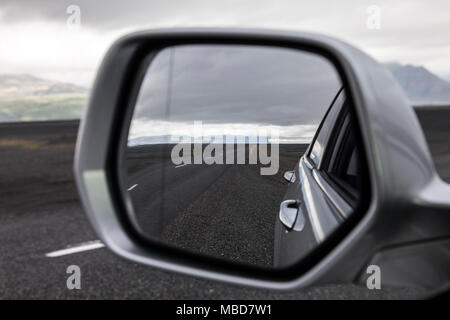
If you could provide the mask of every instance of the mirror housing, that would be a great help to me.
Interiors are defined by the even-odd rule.
[[[79,132],[75,160],[75,177],[84,208],[100,239],[116,254],[136,262],[190,275],[237,284],[269,289],[288,290],[307,286],[314,283],[362,281],[367,264],[375,261],[383,268],[383,248],[429,241],[449,236],[450,224],[450,188],[437,175],[418,121],[402,90],[385,68],[361,51],[341,41],[325,36],[291,32],[233,29],[168,29],[139,32],[124,37],[115,42],[101,64]],[[124,213],[131,204],[124,199],[117,174],[118,154],[117,144],[127,138],[124,123],[129,122],[140,82],[148,54],[166,46],[188,43],[231,43],[279,46],[312,51],[328,57],[335,65],[345,82],[346,88],[354,103],[370,177],[370,202],[365,214],[350,220],[339,234],[328,241],[320,252],[306,263],[288,272],[271,274],[208,260],[192,259],[186,255],[146,243],[134,231]],[[402,226],[406,219],[413,228]],[[442,265],[447,271],[449,265]]]

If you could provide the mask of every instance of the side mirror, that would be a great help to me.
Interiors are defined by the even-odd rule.
[[[101,65],[79,133],[75,161],[76,181],[84,207],[101,240],[115,253],[133,261],[181,273],[243,285],[275,289],[293,289],[321,282],[364,281],[362,270],[369,264],[377,264],[385,271],[385,279],[418,280],[398,273],[403,267],[392,263],[390,248],[400,249],[401,254],[425,257],[413,250],[401,251],[404,246],[448,237],[450,228],[450,206],[449,187],[437,177],[418,120],[399,87],[385,68],[362,52],[343,42],[324,36],[289,32],[223,29],[170,29],[135,33],[120,39],[112,46]],[[441,265],[442,270],[450,270],[448,262]],[[434,248],[444,254],[442,245]],[[293,200],[299,208],[290,208]]]

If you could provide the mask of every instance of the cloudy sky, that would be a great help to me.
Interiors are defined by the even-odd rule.
[[[259,128],[267,130],[275,126],[283,138],[311,138],[315,128],[333,99],[342,86],[339,76],[333,65],[325,58],[316,54],[286,48],[234,45],[183,45],[164,49],[153,59],[143,81],[139,94],[131,128],[130,140],[143,136],[173,135],[194,136],[221,136],[228,135],[257,136]],[[203,126],[201,135],[193,133],[194,121],[201,121]]]
[[[310,123],[310,117],[319,120],[341,86],[339,76],[333,65],[326,59],[316,54],[283,48],[222,45],[187,45],[168,48],[160,52],[152,62],[141,87],[134,116],[143,119],[154,119],[172,121],[191,121],[200,120],[212,123],[236,122],[241,119],[247,122],[274,124],[273,119],[277,119],[276,125],[292,125],[302,123]],[[170,91],[168,91],[169,73],[171,72]],[[174,70],[170,71],[170,58]],[[166,97],[170,93],[170,102]]]
[[[106,49],[117,37],[128,32],[146,28],[196,26],[233,26],[271,28],[319,32],[338,37],[362,49],[380,61],[384,62],[397,61],[404,64],[422,65],[443,78],[450,79],[450,0],[379,1],[375,0],[333,1],[285,1],[281,0],[271,1],[261,0],[253,1],[229,0],[225,1],[203,0],[191,1],[187,0],[167,1],[135,0],[118,1],[66,0],[0,0],[0,35],[2,42],[0,53],[0,69],[2,73],[28,73],[47,78],[91,86],[95,72]],[[70,5],[77,5],[81,10],[81,28],[68,27],[67,21],[72,16],[66,12]],[[379,22],[374,23],[373,5],[380,9]]]

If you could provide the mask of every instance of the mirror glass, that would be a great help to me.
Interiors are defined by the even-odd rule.
[[[122,164],[123,189],[126,194],[130,218],[139,232],[153,241],[206,256],[267,268],[285,268],[297,263],[321,244],[358,209],[365,180],[351,104],[336,68],[329,60],[315,53],[282,47],[226,44],[191,44],[168,47],[153,55],[142,81],[131,121]]]

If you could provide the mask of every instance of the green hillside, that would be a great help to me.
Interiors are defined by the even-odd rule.
[[[88,89],[71,84],[52,80],[41,79],[31,75],[23,74],[17,75],[11,74],[9,75],[0,75],[0,122],[15,121],[33,121],[46,120],[69,119],[76,119],[80,118],[87,103]]]
[[[46,120],[69,119],[76,119],[80,118],[83,110],[87,102],[87,96],[63,96],[46,96],[23,99],[5,100],[0,100],[0,121],[31,121]]]

